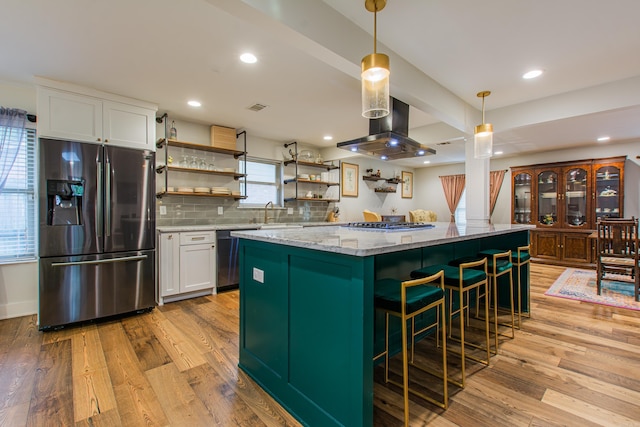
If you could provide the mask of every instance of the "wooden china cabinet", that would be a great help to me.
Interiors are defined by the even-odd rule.
[[[537,229],[531,230],[531,254],[535,261],[561,265],[582,266],[593,264],[594,241],[588,237],[595,229],[598,219],[604,217],[623,217],[624,179],[624,169],[625,157],[595,159],[512,167],[512,224],[535,224]]]

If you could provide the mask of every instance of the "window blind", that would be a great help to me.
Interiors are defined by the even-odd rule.
[[[25,260],[31,260],[36,258],[36,194],[35,190],[36,172],[36,129],[25,129],[22,139],[9,137],[8,144],[15,144],[19,146],[17,157],[10,171],[4,188],[0,193],[0,263],[8,263]]]
[[[240,162],[241,173],[246,173],[246,194],[247,198],[239,201],[241,205],[248,206],[253,205],[262,206],[271,201],[276,205],[280,205],[281,198],[280,171],[280,163],[261,159],[246,160],[246,172],[244,170],[244,162]],[[243,192],[245,187],[243,184],[241,188]]]

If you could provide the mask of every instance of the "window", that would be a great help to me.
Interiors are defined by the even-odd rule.
[[[36,173],[35,169],[36,135],[35,129],[26,129],[21,140],[17,138],[9,140],[9,144],[18,144],[19,148],[16,159],[10,171],[4,188],[0,194],[0,263],[8,263],[18,261],[36,259],[36,208],[35,179]]]
[[[459,202],[457,206],[454,214],[455,216],[455,222],[458,223],[462,223],[466,222],[466,189],[465,187],[462,194]]]
[[[244,171],[245,163],[240,161],[240,172],[248,175],[241,181],[241,194],[248,197],[240,200],[240,206],[258,206],[262,207],[271,201],[276,205],[281,205],[282,196],[281,191],[281,162],[254,158],[246,161],[246,172]],[[246,186],[243,184],[246,180]]]

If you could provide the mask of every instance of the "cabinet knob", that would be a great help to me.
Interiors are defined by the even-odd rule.
[[[171,234],[169,235],[168,236],[168,240],[172,240],[173,239],[173,235]]]
[[[105,138],[104,142],[109,142],[109,139]]]
[[[97,138],[97,141],[100,142],[101,140],[101,138]]]

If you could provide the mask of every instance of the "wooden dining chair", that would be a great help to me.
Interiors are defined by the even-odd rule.
[[[632,217],[631,219],[619,218],[613,219],[609,218],[601,219],[597,224],[597,294],[600,295],[602,290],[602,281],[606,279],[605,274],[620,274],[630,276],[634,281],[634,296],[636,301],[640,301],[639,297],[640,289],[640,269],[638,229],[638,219]]]

